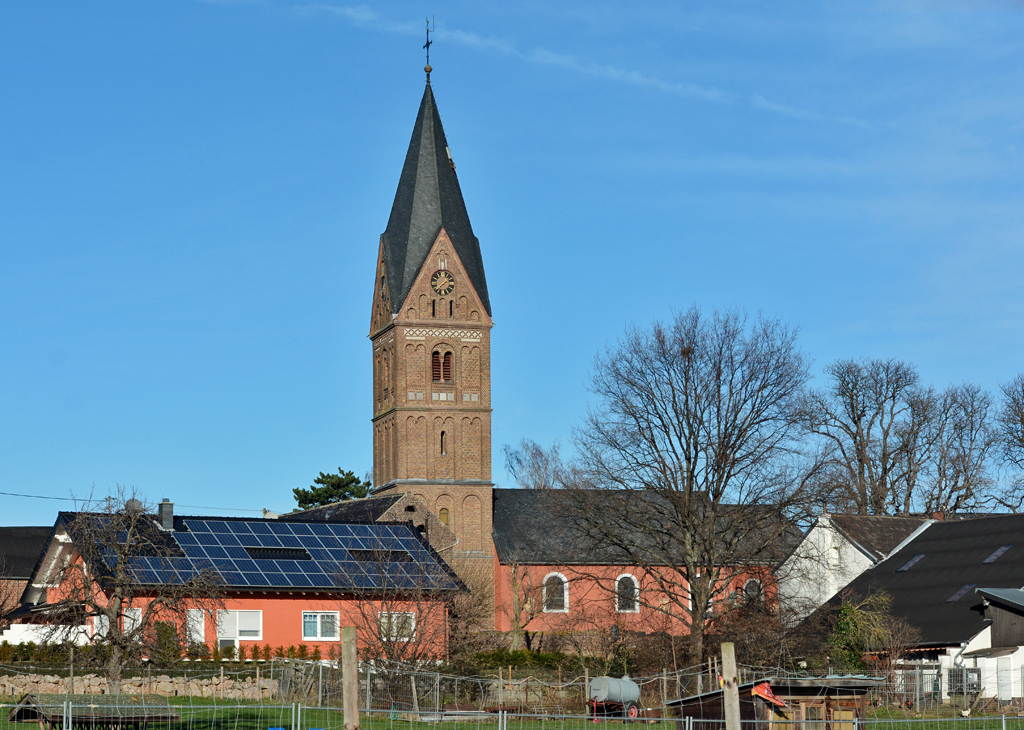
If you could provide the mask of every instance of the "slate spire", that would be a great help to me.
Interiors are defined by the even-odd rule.
[[[382,236],[384,262],[391,295],[390,300],[393,314],[399,312],[440,231],[443,227],[452,243],[487,313],[491,313],[479,243],[473,232],[427,73],[428,80],[420,106],[387,227]]]

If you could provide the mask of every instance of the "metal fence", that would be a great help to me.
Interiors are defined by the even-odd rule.
[[[344,730],[344,717],[340,708],[295,704],[200,705],[187,703],[171,705],[175,718],[149,721],[149,727],[170,730]],[[612,725],[622,727],[624,720],[610,717],[594,718],[585,715],[458,711],[440,712],[427,711],[407,712],[396,710],[365,710],[360,712],[360,725],[365,730],[547,730],[613,730]],[[1024,717],[1002,714],[997,716],[918,719],[908,718],[872,718],[854,721],[743,721],[741,730],[1024,730]],[[57,730],[104,730],[129,726],[129,722],[119,724],[113,721],[90,722],[90,706],[65,702],[41,707],[51,721],[39,722],[40,726]],[[652,726],[650,730],[725,730],[724,721],[687,718],[672,719],[646,718],[636,722]],[[22,723],[10,721],[8,706],[0,709],[0,730],[22,730],[26,723],[36,724],[40,718],[25,718]],[[133,705],[128,710],[135,712],[139,706]]]

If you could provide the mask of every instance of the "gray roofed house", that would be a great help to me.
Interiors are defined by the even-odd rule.
[[[904,619],[919,632],[911,656],[926,657],[948,668],[958,661],[979,669],[982,697],[1002,696],[1010,685],[1016,686],[1013,696],[1020,696],[1019,683],[1008,674],[1010,666],[1019,668],[1024,660],[1024,538],[1024,514],[978,516],[967,520],[935,521],[884,560],[854,579],[843,591],[858,597],[883,592],[891,598],[891,615]],[[829,607],[838,607],[842,600],[838,595],[829,602]]]
[[[778,570],[780,602],[797,616],[806,616],[826,602],[862,573],[883,560],[895,550],[926,529],[934,521],[922,516],[887,516],[826,513],[818,516],[790,555],[783,561]]]
[[[479,242],[473,232],[431,86],[428,81],[424,92],[387,226],[381,237],[385,267],[390,288],[391,313],[398,314],[441,229],[445,230],[488,315],[491,311]]]

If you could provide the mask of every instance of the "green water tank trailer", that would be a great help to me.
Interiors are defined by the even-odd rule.
[[[589,697],[591,702],[604,703],[615,703],[624,705],[638,702],[640,697],[640,687],[627,676],[618,679],[606,676],[592,678],[589,687]]]

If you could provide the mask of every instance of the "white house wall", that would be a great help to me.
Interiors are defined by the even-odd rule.
[[[803,618],[837,594],[854,579],[874,564],[870,557],[833,527],[829,514],[819,516],[791,556],[779,567],[778,574],[780,603],[794,613],[797,619]]]

